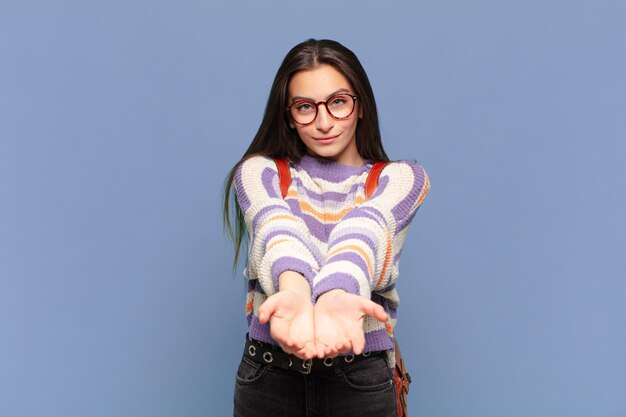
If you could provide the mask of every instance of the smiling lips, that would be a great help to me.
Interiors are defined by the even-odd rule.
[[[316,142],[324,144],[332,142],[333,140],[339,136],[340,135],[338,135],[334,136],[321,138],[313,138],[317,141]]]

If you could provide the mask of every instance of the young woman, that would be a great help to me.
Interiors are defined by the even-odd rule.
[[[428,177],[422,167],[411,161],[391,162],[381,171],[375,193],[366,199],[364,187],[373,162],[388,160],[382,145],[374,96],[365,71],[355,55],[336,41],[311,39],[294,47],[286,56],[276,75],[261,125],[248,150],[231,171],[226,181],[224,204],[225,221],[235,241],[236,261],[243,241],[247,239],[247,266],[244,272],[249,282],[246,310],[249,329],[243,356],[237,372],[234,400],[235,417],[324,416],[396,416],[397,408],[391,369],[393,365],[393,331],[399,299],[395,287],[401,250],[411,221],[429,189]],[[277,159],[287,159],[291,182],[285,197],[281,194]],[[231,186],[236,197],[234,229],[228,216]]]

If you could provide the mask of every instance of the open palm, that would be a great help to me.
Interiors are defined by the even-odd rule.
[[[365,340],[363,328],[363,319],[365,315],[370,315],[383,323],[388,319],[383,307],[366,298],[340,290],[334,290],[320,296],[314,308],[315,340],[319,357],[327,356],[331,357],[351,352],[358,354],[362,353],[365,345]]]
[[[268,298],[261,306],[259,310],[259,317],[261,324],[270,323],[270,335],[281,347],[286,353],[293,354],[302,359],[310,359],[316,355],[313,314],[313,306],[310,300],[290,290],[284,290],[276,293]]]

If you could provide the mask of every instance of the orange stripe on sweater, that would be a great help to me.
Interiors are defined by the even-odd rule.
[[[280,220],[285,219],[293,221],[297,221],[295,216],[286,214],[281,214],[269,218],[259,225],[259,229],[261,229],[267,225],[269,223],[276,220]]]
[[[341,220],[348,212],[352,210],[352,208],[347,208],[337,213],[326,213],[320,212],[314,208],[307,202],[301,202],[300,205],[302,211],[306,213],[311,215],[317,219],[322,222],[337,222]]]
[[[273,242],[266,248],[266,252],[269,252],[274,246],[283,242],[289,241],[286,239],[278,239]]]
[[[362,248],[355,245],[348,245],[340,247],[333,250],[328,254],[328,258],[342,251],[347,250],[351,250],[357,252],[365,261],[367,265],[369,276],[373,276],[373,268],[372,264],[368,255]]]

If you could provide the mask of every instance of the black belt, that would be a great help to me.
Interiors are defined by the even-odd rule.
[[[283,369],[297,371],[307,375],[312,372],[331,369],[335,366],[345,366],[360,362],[369,358],[386,355],[385,351],[366,352],[360,355],[354,355],[338,356],[334,358],[327,357],[322,359],[316,358],[307,360],[301,359],[296,356],[285,353],[280,347],[255,340],[247,338],[244,350],[244,355],[254,361],[263,364],[275,366]]]

